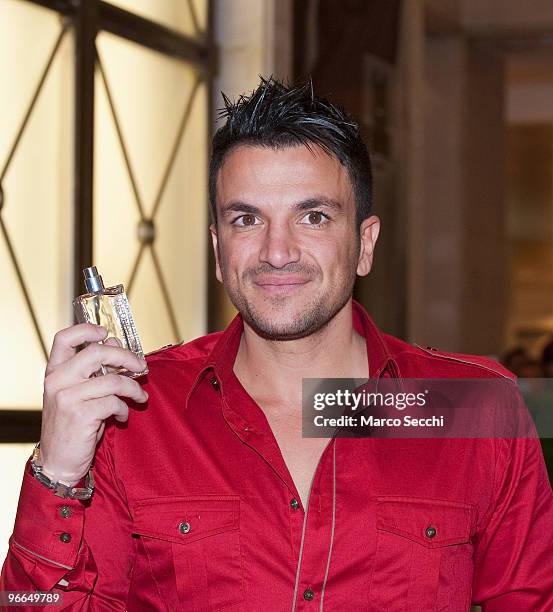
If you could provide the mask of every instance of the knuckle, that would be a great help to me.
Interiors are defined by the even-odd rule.
[[[123,402],[116,396],[111,396],[106,402],[106,406],[111,414],[119,414],[122,410],[122,406]]]
[[[61,330],[58,330],[55,334],[53,340],[53,345],[56,345],[63,341],[65,334],[65,329]]]
[[[87,351],[92,359],[100,361],[103,353],[103,347],[99,344],[95,342],[88,344],[86,348],[83,350]]]
[[[128,408],[127,403],[123,400],[119,398],[116,398],[118,407],[124,414],[124,412],[128,412]]]
[[[107,373],[103,378],[104,382],[106,386],[106,390],[110,392],[110,393],[114,393],[119,390],[120,384],[120,376],[114,373]]]
[[[56,332],[54,336],[54,342],[64,342],[67,336],[75,326],[71,325],[69,326],[61,329]]]
[[[123,397],[130,398],[134,398],[136,397],[138,392],[134,383],[132,380],[127,378],[124,383],[124,393],[122,393]]]
[[[50,397],[55,395],[56,393],[56,386],[57,388],[56,382],[52,375],[49,375],[45,377],[44,382],[44,392],[46,396]]]

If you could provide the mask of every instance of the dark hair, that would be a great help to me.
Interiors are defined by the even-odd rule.
[[[219,110],[219,118],[226,118],[226,122],[213,136],[209,173],[209,192],[211,219],[216,225],[216,183],[218,173],[227,155],[235,148],[241,145],[268,147],[275,149],[304,145],[311,149],[313,145],[319,146],[328,154],[336,157],[348,172],[355,193],[358,226],[370,215],[372,200],[372,179],[369,152],[361,137],[358,125],[340,108],[322,97],[314,96],[312,80],[300,86],[291,86],[271,77],[267,79],[262,77],[259,86],[248,96],[242,95],[233,104],[222,91],[225,107]]]

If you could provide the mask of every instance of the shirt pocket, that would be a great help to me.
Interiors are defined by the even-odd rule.
[[[179,609],[193,612],[222,610],[239,604],[244,600],[243,570],[240,546],[240,496],[201,495],[197,496],[163,497],[139,501],[133,508],[133,536],[140,538],[159,596],[169,610],[175,605],[175,592]]]
[[[368,609],[372,611],[383,610],[395,612],[416,610],[435,611],[467,611],[470,607],[471,589],[473,569],[471,534],[474,512],[473,506],[467,504],[418,498],[398,497],[377,497],[376,502],[376,550],[368,590],[369,604]]]

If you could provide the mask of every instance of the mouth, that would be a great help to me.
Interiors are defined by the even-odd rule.
[[[255,285],[265,291],[273,293],[284,293],[296,290],[307,284],[311,280],[301,277],[283,276],[285,277],[264,277],[254,282]]]

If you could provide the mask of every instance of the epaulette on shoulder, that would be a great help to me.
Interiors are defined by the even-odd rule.
[[[424,347],[416,343],[413,343],[414,346],[430,356],[468,365],[483,369],[502,377],[514,380],[516,376],[501,364],[491,358],[483,356],[468,354],[446,352],[431,346]]]

